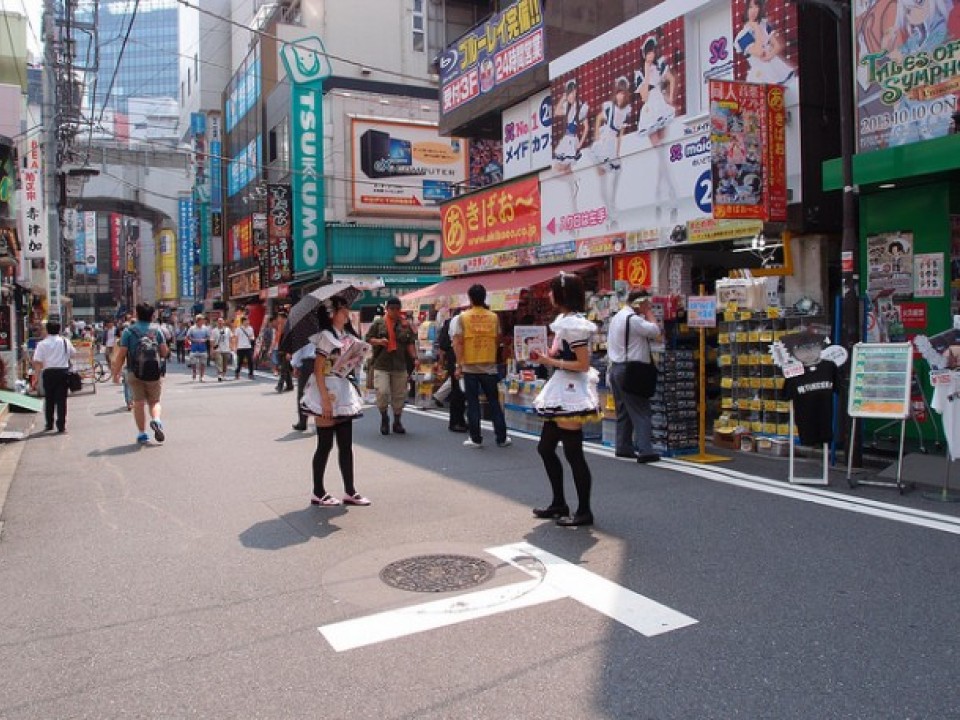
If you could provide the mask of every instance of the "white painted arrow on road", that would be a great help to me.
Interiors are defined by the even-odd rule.
[[[517,543],[486,549],[487,553],[532,576],[532,580],[466,594],[322,626],[317,628],[334,650],[340,652],[501,613],[566,598],[572,599],[605,615],[648,637],[655,636],[695,624],[697,620],[643,596],[528,543]],[[530,568],[530,560],[536,561],[538,567]]]

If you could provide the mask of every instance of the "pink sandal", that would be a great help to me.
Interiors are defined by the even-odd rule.
[[[345,495],[343,498],[343,504],[362,506],[367,506],[371,505],[371,501],[367,498],[356,492],[354,495]]]
[[[310,501],[311,505],[318,506],[337,506],[341,505],[341,501],[329,494],[325,494],[322,498],[318,498],[316,495],[312,495]]]

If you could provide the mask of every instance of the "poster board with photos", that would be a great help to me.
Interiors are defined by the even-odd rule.
[[[849,417],[888,419],[904,419],[910,416],[910,401],[913,355],[913,346],[910,342],[898,343],[858,343],[853,347],[848,406]]]

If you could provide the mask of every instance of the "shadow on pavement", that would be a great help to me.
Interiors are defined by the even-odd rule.
[[[119,414],[124,414],[130,412],[124,405],[115,409],[107,411],[102,412],[94,413],[94,417],[98,417],[109,416]]]
[[[131,443],[102,450],[93,450],[88,453],[88,457],[96,457],[119,456],[131,454],[139,452],[144,447],[152,447],[149,445],[142,445]]]
[[[286,435],[275,438],[274,442],[289,442],[307,438],[311,438],[315,437],[315,432],[311,426],[308,431],[289,431]]]
[[[309,507],[279,516],[269,520],[258,522],[239,534],[239,539],[244,547],[263,550],[278,550],[304,543],[314,538],[324,538],[341,529],[337,526],[328,524],[331,519],[345,515],[346,509],[341,507],[317,509]]]

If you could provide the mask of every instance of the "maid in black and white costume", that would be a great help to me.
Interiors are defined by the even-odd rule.
[[[584,317],[585,297],[583,281],[578,275],[562,273],[551,282],[551,297],[560,314],[550,327],[555,334],[554,344],[546,357],[532,351],[531,360],[556,369],[533,402],[534,411],[545,420],[538,447],[552,489],[552,499],[549,507],[533,509],[533,516],[544,519],[556,519],[557,524],[563,526],[593,525],[593,517],[590,504],[592,478],[583,450],[583,423],[600,420],[600,406],[597,392],[598,374],[590,365],[589,341],[597,327]],[[571,467],[579,502],[577,511],[571,516],[565,499],[562,464],[556,453],[557,447],[562,441],[564,454]]]
[[[630,83],[626,77],[619,77],[615,82],[612,97],[603,103],[596,119],[597,127],[596,140],[591,148],[591,152],[597,164],[597,171],[599,175],[601,196],[606,210],[610,227],[614,227],[617,220],[617,210],[616,201],[621,167],[620,150],[620,139],[629,120],[632,107],[629,101],[630,93]]]
[[[781,36],[768,20],[766,16],[766,0],[747,0],[742,19],[744,24],[734,40],[734,49],[748,60],[749,68],[745,81],[753,83],[784,84],[796,78],[796,70],[780,56],[784,49],[784,43]]]
[[[312,462],[313,484],[312,505],[322,506],[353,505],[371,505],[370,500],[358,493],[355,489],[352,442],[352,421],[362,415],[362,401],[358,391],[346,372],[337,375],[332,372],[342,353],[352,344],[362,342],[349,321],[349,306],[343,298],[336,296],[318,310],[321,332],[311,337],[317,349],[313,375],[308,380],[300,407],[304,413],[316,416],[317,434],[317,447]],[[342,501],[326,492],[324,485],[324,471],[335,440],[338,448],[338,462],[343,480],[345,493]]]
[[[676,115],[676,109],[663,93],[664,84],[668,85],[672,97],[674,85],[674,77],[665,60],[657,55],[657,43],[656,38],[650,37],[645,40],[642,51],[643,67],[635,72],[635,93],[640,95],[643,104],[639,114],[637,132],[640,136],[651,136],[664,129]],[[659,141],[659,138],[651,137],[651,141]]]
[[[563,119],[563,135],[558,142],[554,153],[554,157],[559,169],[569,171],[573,163],[581,158],[581,148],[586,139],[587,127],[586,123],[589,111],[587,103],[579,101],[577,84],[575,80],[569,80],[565,86],[564,97],[558,102],[553,116]]]

